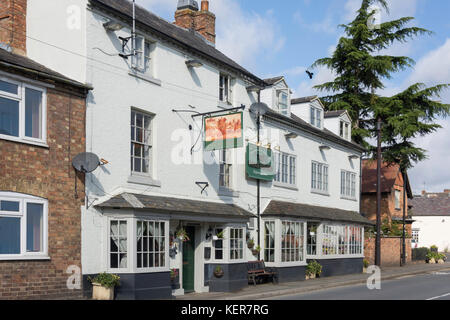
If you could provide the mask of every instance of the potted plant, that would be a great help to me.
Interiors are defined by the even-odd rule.
[[[179,277],[179,270],[175,268],[173,268],[170,270],[170,274],[171,286],[173,290],[178,289],[180,288]]]
[[[215,240],[215,241],[220,239],[224,239],[224,230],[221,231],[217,233],[217,234],[213,236],[213,240]]]
[[[214,275],[216,278],[220,278],[223,277],[224,273],[224,272],[221,266],[216,266],[215,270],[214,271]]]
[[[306,280],[311,279],[315,279],[316,277],[320,277],[320,276],[322,272],[322,267],[318,262],[314,260],[309,262],[306,268]]]
[[[247,247],[250,249],[254,249],[253,248],[255,244],[254,239],[252,238],[250,239],[249,239],[247,243]]]
[[[177,231],[176,236],[180,241],[185,242],[190,240],[185,229],[183,228],[181,228]]]
[[[257,256],[261,250],[261,248],[258,244],[258,246],[252,250],[252,254],[255,256]]]
[[[95,278],[88,277],[88,280],[92,283],[93,287],[93,300],[114,300],[114,288],[120,285],[120,277],[116,275],[104,272],[94,277]]]
[[[432,245],[430,248],[431,252],[439,253],[438,252],[438,247],[436,245]]]
[[[367,259],[364,259],[363,262],[363,273],[366,273],[367,272],[367,268],[368,268],[370,263],[369,262]]]

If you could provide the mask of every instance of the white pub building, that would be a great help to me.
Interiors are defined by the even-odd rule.
[[[279,281],[305,280],[306,264],[315,259],[323,266],[323,276],[362,272],[363,259],[364,226],[371,223],[360,215],[360,158],[364,149],[351,141],[351,120],[345,111],[326,112],[318,97],[294,99],[284,77],[263,80],[248,71],[215,48],[215,15],[209,11],[209,1],[179,0],[173,24],[126,0],[27,0],[27,50],[30,58],[77,81],[93,86],[87,100],[86,150],[109,162],[86,175],[86,206],[82,208],[82,260],[83,288],[88,295],[91,287],[86,277],[105,272],[121,275],[121,286],[116,289],[117,299],[144,299],[167,298],[192,292],[235,291],[248,285],[247,262],[260,259],[277,272]],[[217,138],[218,132],[224,135],[226,144]],[[48,12],[52,12],[52,19],[41,19]],[[266,164],[259,161],[266,155]]]

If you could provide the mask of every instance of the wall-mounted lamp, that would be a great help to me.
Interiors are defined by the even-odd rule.
[[[197,68],[203,66],[203,63],[198,60],[189,60],[185,62],[188,68]]]
[[[322,151],[330,150],[332,148],[326,145],[322,145],[318,147],[320,148],[319,149]]]
[[[351,160],[355,160],[359,159],[359,156],[355,155],[350,155],[349,158]]]
[[[122,29],[123,29],[124,26],[118,22],[114,21],[111,20],[103,24],[104,28],[109,31],[118,31]]]
[[[285,134],[285,138],[288,139],[294,139],[298,137],[298,134],[294,133],[295,132],[291,132],[287,134]]]

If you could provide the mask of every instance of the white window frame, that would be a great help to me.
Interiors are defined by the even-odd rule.
[[[0,75],[0,80],[18,86],[18,94],[16,95],[8,92],[0,91],[0,97],[3,98],[19,102],[19,119],[18,117],[19,126],[18,137],[4,134],[0,134],[0,139],[26,143],[29,144],[33,144],[47,147],[47,89],[45,88],[36,86],[25,82],[20,82]],[[25,135],[25,130],[26,98],[26,88],[38,91],[42,93],[42,103],[41,107],[42,117],[41,130],[40,134],[42,138],[29,137]]]
[[[233,81],[230,75],[224,73],[220,73],[219,76],[219,101],[224,103],[231,104],[232,104],[232,83]],[[224,85],[221,84],[222,80],[222,78],[224,79],[223,84]]]
[[[275,170],[274,185],[276,186],[297,187],[298,173],[297,156],[293,154],[288,153],[279,151],[274,151]],[[286,181],[283,181],[285,177],[286,177]]]
[[[323,110],[320,108],[314,106],[310,106],[310,124],[313,125],[313,126],[321,129],[322,128],[322,124]]]
[[[305,238],[306,232],[305,228],[307,224],[302,221],[298,221],[285,219],[280,220],[281,224],[280,250],[281,256],[280,261],[282,265],[297,265],[297,264],[306,262],[306,251]],[[282,247],[283,241],[282,242],[283,235],[283,224],[294,224],[294,237],[295,235],[295,225],[299,225],[299,236],[303,243],[299,244],[299,257],[302,257],[302,259],[294,261],[283,261],[283,246]],[[285,250],[292,250],[292,248],[286,248]]]
[[[169,234],[170,230],[169,225],[169,221],[161,215],[157,215],[141,216],[142,215],[125,216],[122,214],[109,214],[105,217],[106,221],[106,226],[107,230],[104,234],[107,245],[102,248],[107,249],[103,252],[105,259],[106,265],[104,269],[109,273],[121,273],[130,274],[147,273],[170,272],[169,239]],[[165,267],[141,268],[137,268],[137,221],[150,221],[165,222]],[[111,268],[110,253],[110,223],[115,220],[120,221],[127,221],[127,268]]]
[[[394,202],[395,208],[397,210],[401,210],[401,190],[399,190],[395,189],[394,192],[394,200],[395,204]]]
[[[412,228],[412,233],[411,238],[412,236],[411,243],[417,244],[419,243],[420,235],[420,229],[416,228],[414,228],[413,230]]]
[[[320,194],[325,195],[329,195],[329,164],[321,163],[316,161],[312,161],[311,166],[311,192]]]
[[[153,49],[153,43],[145,38],[145,37],[141,35],[137,35],[135,40],[136,50],[136,55],[132,57],[132,66],[135,70],[140,72],[144,74],[152,74],[153,64],[153,59],[152,55]],[[139,51],[137,48],[139,47]],[[139,42],[139,46],[138,45]]]
[[[274,220],[264,220],[263,223],[264,231],[263,238],[262,242],[264,249],[261,250],[263,259],[266,263],[275,263],[276,261],[276,244],[277,240],[276,235],[276,221]],[[266,244],[266,237],[270,237],[271,236],[266,233],[266,223],[273,224],[273,247],[267,247]],[[265,259],[266,257],[266,251],[269,250],[273,250],[273,261],[269,261]]]
[[[233,190],[233,165],[231,159],[231,150],[225,149],[221,150],[219,150],[219,187],[223,189],[229,190]],[[226,182],[228,178],[228,185]],[[223,181],[222,179],[223,176]]]
[[[138,144],[143,146],[142,152],[145,153],[145,148],[149,146],[149,152],[148,165],[147,172],[143,172],[142,168],[142,161],[141,164],[141,171],[135,171],[135,153],[133,147],[133,154],[130,154],[130,158],[131,166],[130,170],[132,175],[150,177],[153,175],[154,155],[153,136],[154,138],[154,126],[155,116],[154,114],[139,110],[140,109],[131,108],[130,113],[130,117],[134,114],[132,113],[143,115],[143,121],[145,120],[145,116],[148,116],[150,119],[150,126],[148,130],[150,134],[148,141],[145,141],[145,131],[144,134],[144,141],[141,143],[136,140],[136,131],[135,133],[135,139],[133,140],[130,132],[130,144]],[[134,127],[135,131],[136,129],[136,121],[134,125],[133,125],[130,119],[130,129]],[[145,160],[144,153],[141,158]],[[146,131],[144,122],[144,126],[142,129]]]
[[[342,199],[355,200],[356,200],[356,173],[345,170],[341,170],[341,185],[340,194]]]
[[[289,116],[290,112],[289,98],[289,94],[287,89],[278,89],[277,91],[276,89],[277,103],[277,108],[279,113],[284,115]],[[282,97],[285,96],[286,98],[286,100],[285,109],[282,109],[283,104],[282,103]]]
[[[245,248],[244,242],[245,244],[246,231],[244,227],[235,227],[233,226],[228,228],[229,240],[228,254],[230,263],[231,262],[242,261],[245,259]],[[233,257],[232,256],[232,250],[237,250],[238,256],[237,258]],[[238,237],[236,238],[237,237],[232,238],[232,231],[234,230],[238,232]],[[238,244],[236,248],[232,245],[232,240],[237,241]],[[239,237],[239,232],[241,232],[243,237]],[[241,243],[241,247],[239,247],[239,242]]]
[[[20,254],[0,254],[0,261],[7,260],[47,260],[51,258],[48,255],[48,201],[45,199],[33,196],[11,192],[0,192],[0,200],[16,202],[19,202],[19,212],[0,211],[0,217],[16,218],[20,218]],[[43,230],[42,241],[42,250],[39,252],[27,252],[27,240],[26,236],[27,232],[27,204],[30,203],[43,205],[43,217],[42,226]]]

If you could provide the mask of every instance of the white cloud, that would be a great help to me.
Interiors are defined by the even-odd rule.
[[[237,62],[249,68],[255,68],[258,58],[262,56],[270,56],[276,53],[284,46],[285,40],[280,31],[272,12],[268,11],[263,14],[244,11],[236,0],[216,0],[210,2],[210,10],[216,14],[216,31],[217,37],[216,42],[217,48]]]

